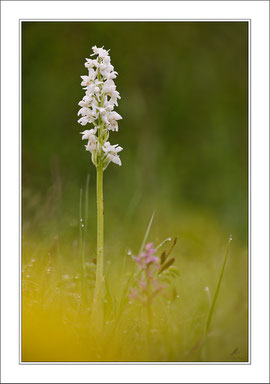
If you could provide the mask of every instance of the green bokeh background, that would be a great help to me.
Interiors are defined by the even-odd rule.
[[[75,361],[79,359],[109,361],[190,361],[248,361],[248,78],[248,22],[22,22],[22,234],[23,344],[25,361]],[[122,98],[117,109],[124,119],[119,122],[119,133],[111,132],[110,143],[120,145],[125,149],[120,153],[122,168],[111,163],[104,174],[105,231],[104,270],[108,303],[113,302],[112,308],[119,308],[121,297],[126,299],[120,321],[108,304],[104,304],[107,319],[116,321],[118,332],[111,332],[110,323],[105,328],[104,351],[100,355],[100,342],[92,343],[89,317],[91,306],[79,317],[79,284],[83,269],[87,278],[87,303],[92,303],[96,250],[96,171],[79,133],[86,128],[78,124],[78,103],[84,96],[80,76],[88,73],[83,63],[94,45],[110,50],[112,63],[119,74],[115,81]],[[153,337],[154,343],[145,344],[141,337],[145,324],[138,316],[139,308],[130,305],[125,287],[134,266],[128,250],[137,255],[152,212],[156,212],[148,238],[156,246],[169,236],[178,240],[172,252],[179,275],[168,284],[166,295],[153,305],[156,333]],[[223,262],[227,243],[230,233],[233,238],[205,349],[200,347],[211,303],[215,293]],[[82,206],[83,232],[79,216],[80,194]],[[55,307],[59,316],[59,325],[50,310]],[[86,178],[90,175],[89,190],[86,194]],[[116,349],[110,344],[111,338],[116,339]],[[81,264],[82,253],[85,257]]]
[[[72,230],[78,217],[80,187],[84,189],[86,177],[90,173],[89,206],[94,239],[95,217],[95,169],[90,160],[89,153],[85,151],[79,132],[85,129],[77,123],[78,103],[84,94],[80,84],[80,76],[87,73],[83,62],[91,53],[91,47],[95,45],[110,49],[112,63],[119,74],[115,81],[122,98],[117,109],[123,118],[119,125],[119,133],[111,133],[110,140],[113,144],[119,143],[124,149],[121,153],[122,167],[111,164],[105,172],[105,225],[108,232],[113,229],[135,231],[134,223],[140,223],[144,229],[151,214],[154,210],[169,222],[171,218],[193,212],[202,217],[211,217],[220,227],[226,241],[230,232],[244,247],[247,243],[248,194],[248,22],[22,22],[22,167],[24,232],[29,230],[43,234],[64,223]]]

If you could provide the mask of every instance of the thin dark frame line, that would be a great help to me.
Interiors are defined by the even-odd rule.
[[[112,20],[108,19],[48,19],[19,19],[19,187],[19,267],[19,315],[20,319],[19,324],[19,365],[242,365],[251,365],[251,296],[250,292],[251,288],[251,222],[250,218],[251,210],[251,19],[229,19],[224,19],[138,19],[116,19]],[[248,22],[248,205],[249,209],[248,216],[248,275],[249,279],[248,284],[248,302],[249,306],[248,315],[248,353],[249,361],[245,362],[169,362],[22,362],[21,357],[22,352],[21,311],[22,292],[21,291],[21,257],[22,253],[21,242],[21,226],[22,222],[21,213],[22,208],[21,195],[21,174],[22,156],[21,139],[22,135],[21,131],[22,127],[21,114],[21,98],[22,86],[21,88],[22,76],[21,72],[22,66],[21,56],[22,36],[22,26],[23,22],[64,22],[68,21],[77,22],[118,22],[116,21],[127,22],[186,22],[190,21],[195,23],[212,22]],[[229,2],[234,0],[225,0]]]
[[[248,362],[223,361],[213,361],[199,362],[193,361],[171,361],[173,362],[165,361],[125,361],[110,361],[112,360],[104,361],[64,361],[58,360],[60,361],[46,361],[20,362],[19,365],[242,365],[252,365]]]
[[[248,353],[250,364],[252,364],[251,349],[251,32],[252,24],[250,19],[248,31],[248,91],[248,240],[247,238],[248,244],[248,267],[247,265],[248,271],[248,337]]]
[[[22,108],[21,104],[22,98],[22,44],[22,38],[21,27],[22,23],[18,22],[20,23],[19,30],[19,161],[19,208],[19,213],[20,217],[19,226],[19,245],[20,249],[19,268],[19,278],[20,300],[20,305],[19,314],[20,318],[19,329],[20,344],[19,353],[19,361],[22,362],[22,329],[21,331],[22,323],[22,224],[23,226],[22,219],[22,162],[23,158],[22,157]]]
[[[115,0],[118,2],[125,2],[129,1],[134,3],[135,2],[143,2],[146,0]],[[194,1],[197,2],[217,2],[217,0],[188,0],[188,2]],[[228,2],[235,2],[235,0],[219,0],[219,2],[227,3]],[[165,0],[148,0],[146,1],[161,2],[165,3],[167,1]],[[236,0],[238,1],[247,3],[248,2],[253,2],[256,0]],[[258,0],[255,2],[269,2],[269,0]],[[2,2],[4,2],[17,1],[19,0],[2,0]],[[114,2],[116,2],[113,0],[99,0],[99,2],[105,1]],[[171,1],[180,3],[183,0],[169,0]],[[41,0],[39,1],[52,2],[56,0],[54,0]],[[70,1],[74,2],[74,0],[57,0],[60,1],[66,1],[64,2]],[[26,0],[29,1],[38,1],[36,0]],[[79,0],[82,1],[88,1],[89,3],[89,0]]]
[[[83,19],[85,18],[79,19],[46,19],[40,18],[42,19],[19,19],[20,22],[33,22],[31,23],[40,22],[52,22],[50,23],[57,22],[72,22],[76,23],[85,22],[107,22],[105,23],[112,22],[110,23],[119,22],[151,22],[155,23],[160,22],[165,22],[169,23],[174,22],[192,22],[196,23],[211,22],[215,23],[222,22],[248,22],[252,20],[247,18],[240,19],[242,18],[232,19],[225,18],[215,19],[202,19],[204,20],[196,19],[188,19],[190,18],[182,19],[173,19],[175,18],[169,19],[142,19],[144,18],[138,19],[103,19],[105,18],[99,19],[98,18],[92,19]],[[49,0],[52,1],[54,0]]]

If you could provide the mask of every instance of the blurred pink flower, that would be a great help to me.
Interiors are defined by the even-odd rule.
[[[132,256],[133,260],[136,262],[139,267],[139,269],[145,269],[151,264],[152,264],[157,268],[159,268],[159,259],[156,255],[155,257],[154,254],[156,251],[156,250],[153,243],[147,243],[145,247],[145,251],[141,253],[138,257]]]
[[[160,267],[160,260],[158,256],[155,256],[156,250],[153,243],[147,243],[144,250],[138,257],[132,255],[132,258],[136,263],[138,265],[139,271],[144,271],[137,283],[136,289],[132,287],[129,295],[130,299],[137,299],[143,303],[152,302],[155,296],[166,287],[158,282],[157,275],[157,271]]]

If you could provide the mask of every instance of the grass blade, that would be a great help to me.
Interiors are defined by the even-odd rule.
[[[84,190],[80,189],[80,194],[79,213],[79,251],[80,255],[81,273],[81,292],[82,304],[83,306],[85,301],[84,299],[84,295],[85,291],[84,286],[84,268],[85,264],[84,255],[83,236],[82,230],[83,226],[82,211],[82,195],[83,191]]]
[[[88,174],[87,177],[86,181],[85,198],[85,228],[87,231],[88,227],[88,198],[89,192],[88,194],[89,186],[90,178],[90,174]]]
[[[215,308],[216,301],[217,299],[221,284],[224,273],[226,263],[228,256],[229,251],[231,242],[232,241],[232,237],[230,236],[224,259],[223,265],[221,271],[216,289],[213,299],[212,304],[210,308],[209,313],[206,324],[205,333],[207,335],[211,322],[212,318]]]
[[[141,254],[144,248],[150,231],[152,224],[155,214],[155,211],[154,211],[149,222],[147,229],[145,233],[145,235],[139,251],[139,255]]]

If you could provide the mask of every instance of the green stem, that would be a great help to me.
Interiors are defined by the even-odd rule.
[[[100,161],[98,166],[97,169],[97,283],[101,284],[100,283],[103,279],[103,261],[104,233],[104,218],[103,195],[103,165],[101,161]]]
[[[103,322],[103,312],[104,280],[103,272],[104,254],[104,219],[103,196],[103,164],[100,159],[97,168],[97,185],[96,183],[97,191],[97,258],[96,281],[94,298],[93,313],[93,319],[101,326]]]

